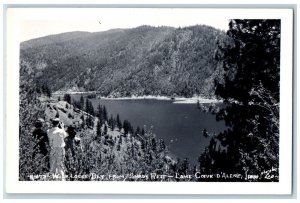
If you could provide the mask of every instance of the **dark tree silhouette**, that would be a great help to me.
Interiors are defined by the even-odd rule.
[[[107,125],[105,125],[104,128],[104,135],[107,135],[108,129],[107,130]]]
[[[83,95],[81,95],[80,100],[80,104],[81,108],[83,108],[85,103],[84,104],[84,99]]]
[[[104,121],[107,121],[108,119],[108,115],[107,110],[105,106],[104,105],[102,110],[103,112],[103,117]]]
[[[94,108],[91,101],[87,98],[86,97],[85,107],[85,111],[91,115],[94,116],[95,114]]]
[[[96,134],[97,132],[97,136],[101,136],[102,131],[101,133],[101,127],[102,125],[98,119],[96,130],[97,130]]]
[[[219,49],[216,57],[221,60],[224,73],[223,80],[216,81],[216,95],[224,99],[226,107],[222,109],[216,116],[217,120],[224,120],[228,128],[227,130],[213,137],[206,152],[203,153],[200,161],[201,167],[207,165],[206,169],[215,172],[223,171],[232,173],[234,172],[244,174],[260,174],[261,171],[270,169],[273,167],[278,169],[279,163],[278,155],[279,137],[279,81],[280,59],[280,20],[231,20],[227,34],[230,39],[222,45],[219,44]],[[226,153],[217,146],[218,142],[226,149]],[[270,181],[279,181],[276,178]],[[213,163],[208,166],[207,163]]]
[[[64,94],[63,100],[69,103],[70,105],[71,103],[71,98],[70,94]]]
[[[122,124],[119,114],[117,114],[117,118],[116,119],[117,125],[120,131],[122,128]]]

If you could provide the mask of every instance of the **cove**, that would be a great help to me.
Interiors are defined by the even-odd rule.
[[[138,126],[148,129],[152,126],[152,130],[158,139],[163,139],[170,152],[173,157],[179,158],[182,160],[188,158],[190,163],[196,164],[199,156],[204,151],[205,147],[209,144],[210,138],[205,138],[202,132],[204,128],[210,133],[214,132],[217,133],[222,132],[225,128],[225,123],[222,121],[217,122],[214,115],[210,113],[206,113],[199,109],[198,109],[196,104],[188,104],[184,103],[178,104],[174,103],[170,100],[140,99],[125,100],[101,99],[92,98],[94,99],[90,99],[95,109],[96,109],[99,104],[107,106],[108,116],[113,115],[114,118],[119,114],[121,120],[128,120],[133,125],[134,129]],[[79,100],[79,95],[72,95],[74,99]]]

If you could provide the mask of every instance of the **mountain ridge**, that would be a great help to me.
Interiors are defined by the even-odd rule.
[[[195,94],[209,96],[213,94],[213,81],[216,77],[217,61],[213,58],[217,47],[216,42],[224,37],[226,33],[209,26],[196,25],[182,28],[142,26],[129,29],[114,29],[106,31],[93,33],[85,32],[73,32],[39,38],[21,43],[20,56],[20,63],[21,73],[25,78],[32,77],[37,87],[48,84],[53,91],[73,89],[81,91],[97,91],[106,96],[151,95],[163,95],[168,96],[175,95],[189,97]],[[32,71],[27,71],[28,67]]]

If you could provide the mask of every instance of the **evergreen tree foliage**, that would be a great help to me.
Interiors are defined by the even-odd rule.
[[[128,134],[130,129],[130,125],[128,121],[126,120],[124,120],[123,123],[124,135]]]
[[[102,125],[98,119],[96,130],[98,131],[96,131],[97,135],[97,136],[101,136],[101,132],[102,134],[101,129]]]
[[[133,29],[122,29],[88,34],[79,32],[65,33],[26,41],[21,43],[20,55],[22,59],[34,67],[39,67],[41,63],[46,66],[40,69],[35,68],[36,80],[40,83],[50,84],[53,91],[65,89],[75,86],[84,91],[97,91],[104,96],[114,96],[118,97],[134,95],[166,95],[168,96],[177,95],[189,97],[195,94],[199,94],[209,96],[213,94],[213,80],[215,76],[214,69],[216,66],[216,62],[213,57],[217,44],[214,42],[226,34],[222,31],[209,26],[198,25],[182,28],[141,26]],[[92,94],[87,96],[92,98],[96,95]],[[84,107],[83,102],[80,106]]]
[[[69,94],[64,94],[63,100],[69,103],[70,105],[71,103],[71,95]]]
[[[98,118],[102,118],[102,114],[103,110],[102,112],[102,105],[101,107],[100,102],[97,107],[96,116],[98,116]]]
[[[141,134],[143,137],[145,134],[145,130],[143,126]]]
[[[94,108],[92,102],[87,98],[86,97],[85,106],[85,111],[91,115],[94,116],[95,114]]]
[[[85,128],[86,123],[84,115],[82,113],[81,120],[82,120],[81,127],[84,128]]]
[[[138,136],[136,135],[141,135],[141,130],[139,126],[136,128],[135,135]]]
[[[107,125],[105,125],[104,128],[104,133],[103,131],[104,135],[107,135],[108,129],[107,130]]]
[[[94,126],[94,121],[92,116],[88,115],[86,119],[86,124],[88,127],[93,128]]]
[[[102,110],[103,112],[103,117],[104,121],[107,121],[108,119],[108,115],[107,110],[105,106],[104,105]]]
[[[120,131],[122,128],[122,124],[119,114],[117,114],[116,121],[116,123]]]
[[[84,107],[85,103],[84,102],[84,98],[82,94],[80,98],[80,103],[81,109]]]
[[[273,166],[278,172],[279,162],[279,92],[280,48],[280,20],[231,20],[227,34],[230,40],[219,46],[217,57],[221,62],[224,71],[223,80],[216,81],[216,95],[220,98],[224,99],[226,105],[216,116],[217,120],[224,120],[228,129],[212,138],[208,148],[200,157],[201,167],[209,171],[216,172],[223,171],[232,173],[249,174],[258,174],[265,170],[270,170]],[[225,150],[221,150],[221,147],[217,147],[218,142]]]

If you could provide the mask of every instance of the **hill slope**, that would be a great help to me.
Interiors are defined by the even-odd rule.
[[[196,94],[207,96],[213,95],[213,81],[218,75],[214,73],[218,63],[214,59],[214,54],[217,46],[216,42],[224,37],[224,33],[211,27],[205,26],[196,26],[181,28],[140,26],[132,29],[118,29],[95,33],[79,32],[73,32],[50,36],[32,40],[21,43],[20,58],[20,72],[24,79],[31,75],[38,87],[48,83],[53,91],[62,90],[98,91],[103,95],[118,96],[141,95],[178,95],[187,97]]]
[[[32,116],[27,119],[22,119],[20,125],[20,146],[19,150],[20,154],[19,173],[19,177],[21,181],[28,180],[52,180],[53,176],[49,173],[43,157],[39,154],[32,156],[34,147],[36,142],[32,136],[33,124],[33,118],[37,117],[44,118],[48,125],[51,119],[58,117],[67,126],[73,125],[77,130],[76,139],[81,141],[74,145],[74,156],[71,155],[71,151],[66,151],[66,158],[65,164],[66,180],[81,181],[90,181],[88,180],[103,181],[111,180],[118,181],[158,181],[162,180],[167,181],[175,181],[175,177],[169,178],[165,177],[161,179],[150,177],[150,173],[161,174],[173,174],[180,169],[180,163],[173,160],[169,155],[162,140],[157,140],[151,131],[147,131],[144,135],[136,133],[125,133],[123,129],[109,126],[107,120],[101,125],[100,134],[98,128],[98,117],[89,114],[64,101],[57,101],[51,98],[40,95],[34,99],[34,108],[25,107],[21,105],[20,112],[20,118],[27,118],[28,110]],[[93,122],[92,126],[85,125],[81,125],[90,118]],[[49,129],[49,126],[45,125],[44,130]],[[23,99],[22,104],[27,103]],[[100,176],[95,178],[94,174]]]

